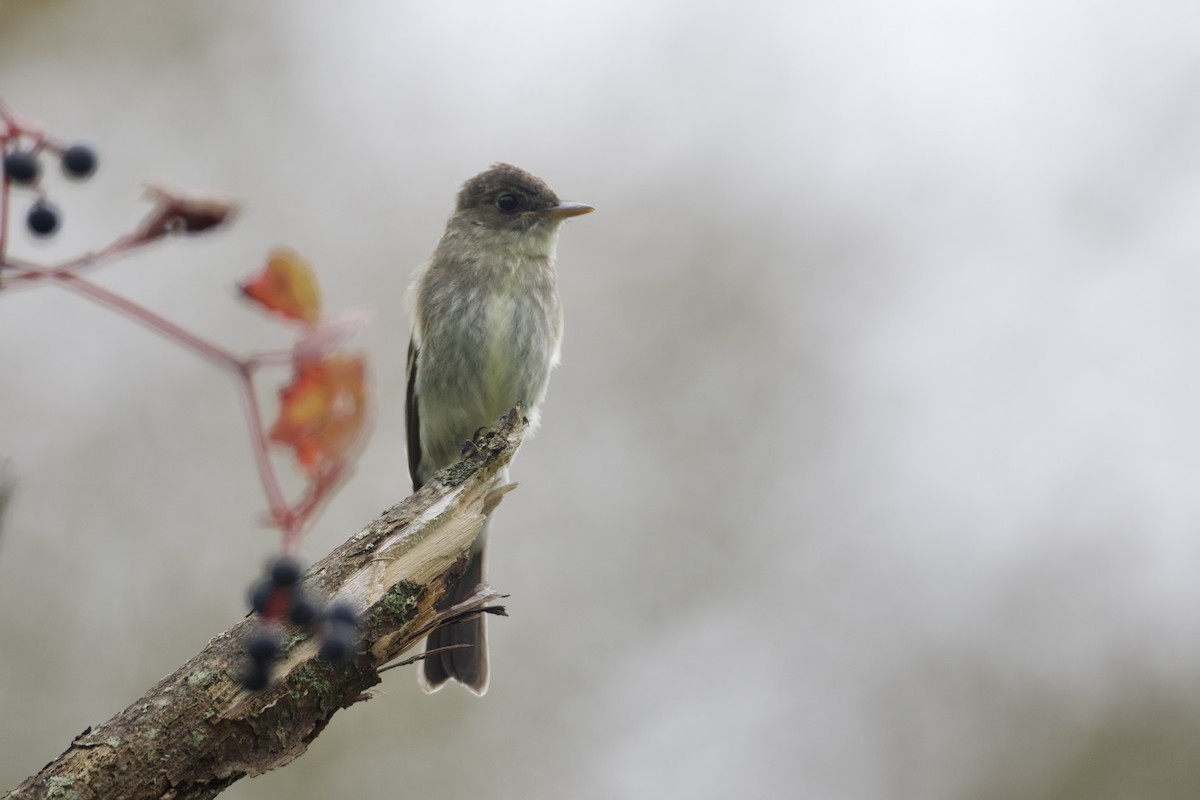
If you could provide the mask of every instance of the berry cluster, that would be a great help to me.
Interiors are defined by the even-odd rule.
[[[251,607],[265,623],[246,645],[250,663],[242,678],[242,685],[251,692],[265,689],[270,681],[271,667],[282,651],[279,629],[284,622],[318,630],[321,637],[320,657],[330,662],[337,662],[349,657],[357,643],[359,622],[357,613],[348,603],[336,602],[326,609],[305,593],[299,584],[302,572],[300,565],[294,558],[282,557],[269,564],[267,576],[254,587],[250,596]]]
[[[41,152],[49,151],[59,157],[64,174],[70,178],[80,180],[90,177],[96,169],[97,159],[93,150],[85,145],[78,144],[60,149],[46,143],[40,147],[20,150],[18,146],[4,154],[3,163],[4,182],[22,186],[37,187],[42,174],[42,167],[38,157]],[[52,235],[59,228],[60,214],[56,207],[39,191],[39,195],[31,206],[26,216],[26,224],[34,235],[44,237]]]

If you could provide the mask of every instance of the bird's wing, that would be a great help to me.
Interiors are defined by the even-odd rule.
[[[415,336],[410,341],[407,362],[407,388],[405,409],[408,463],[414,491],[420,488],[421,482],[418,476],[418,471],[421,460],[420,429],[418,403],[418,399],[415,391],[419,348]]]

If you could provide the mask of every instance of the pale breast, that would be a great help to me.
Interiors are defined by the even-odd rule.
[[[459,443],[471,437],[478,428],[491,426],[517,402],[522,402],[531,421],[536,423],[558,349],[561,327],[561,310],[554,284],[553,263],[548,259],[527,259],[526,263],[490,280],[466,280],[462,272],[454,276],[435,276],[433,283],[422,287],[421,349],[418,357],[416,390],[419,398],[422,450],[439,467],[458,459]]]

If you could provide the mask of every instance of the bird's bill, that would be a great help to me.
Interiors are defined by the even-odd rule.
[[[565,202],[558,205],[544,209],[540,209],[537,213],[554,218],[566,218],[589,213],[595,210],[593,207],[582,203]]]

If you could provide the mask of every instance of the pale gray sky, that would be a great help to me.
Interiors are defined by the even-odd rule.
[[[246,204],[238,224],[222,236],[161,246],[101,272],[103,283],[241,351],[283,344],[287,337],[235,298],[233,287],[278,242],[297,248],[318,266],[330,308],[370,308],[374,322],[361,338],[373,359],[380,411],[362,466],[304,546],[315,559],[407,491],[401,416],[406,284],[436,242],[459,183],[498,159],[519,164],[598,212],[567,225],[559,252],[568,333],[540,432],[515,464],[521,488],[498,514],[490,575],[513,615],[492,625],[493,688],[482,701],[454,691],[423,697],[410,670],[390,672],[375,700],[340,714],[304,757],[280,772],[236,785],[225,797],[440,796],[542,797],[1191,798],[1198,792],[1200,557],[1200,325],[1193,310],[1200,286],[1200,7],[1174,2],[593,3],[31,2],[0,5],[0,96],[61,134],[95,143],[102,170],[89,184],[51,184],[65,227],[49,247],[16,237],[17,251],[45,259],[99,245],[140,219],[139,188],[148,177],[228,193]],[[20,478],[0,548],[0,787],[10,787],[60,752],[77,732],[114,714],[242,614],[243,593],[272,547],[231,381],[135,326],[51,288],[0,297],[0,449]]]

